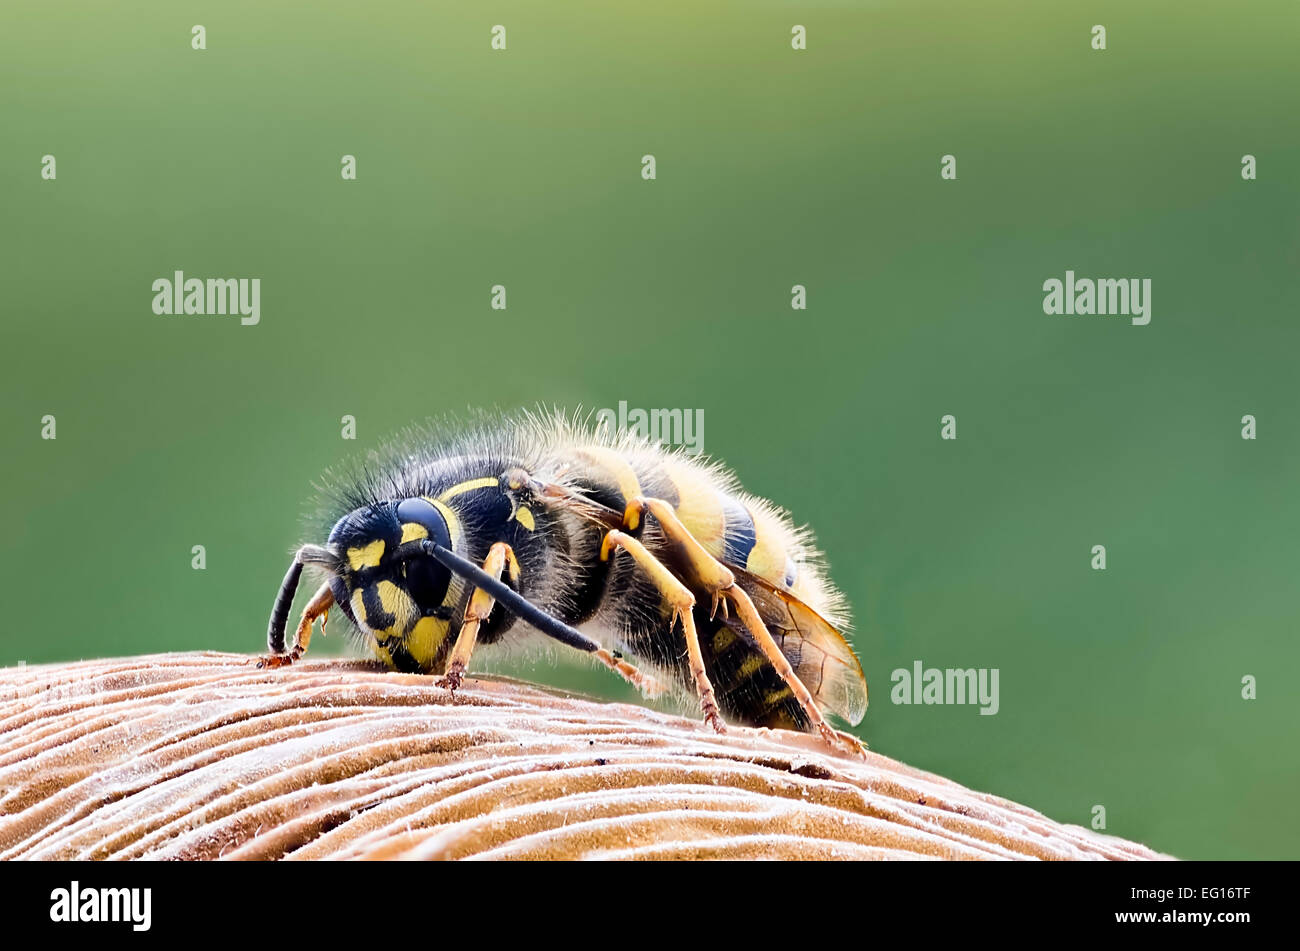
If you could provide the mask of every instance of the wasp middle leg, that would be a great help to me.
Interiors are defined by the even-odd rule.
[[[721,716],[714,689],[706,673],[693,615],[695,597],[686,586],[636,539],[619,530],[611,530],[605,535],[601,549],[601,560],[608,560],[614,547],[620,547],[627,551],[648,574],[672,607],[672,616],[669,623],[670,630],[680,619],[686,643],[689,668],[697,690],[705,720],[719,733],[725,732],[726,728]]]

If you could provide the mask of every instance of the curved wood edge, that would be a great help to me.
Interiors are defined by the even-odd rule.
[[[1053,821],[1033,810],[872,753],[862,762],[830,755],[812,735],[734,727],[718,736],[699,722],[637,706],[594,702],[506,680],[469,678],[454,700],[428,677],[383,672],[361,662],[316,659],[282,670],[259,670],[250,656],[200,651],[0,670],[0,858],[19,859],[619,858],[714,858],[1167,859],[1141,845]]]

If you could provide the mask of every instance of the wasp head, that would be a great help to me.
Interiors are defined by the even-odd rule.
[[[329,582],[335,600],[354,623],[381,639],[407,636],[423,617],[450,618],[452,609],[445,603],[452,575],[447,568],[409,543],[429,539],[448,548],[451,544],[446,521],[441,512],[426,499],[417,498],[394,502],[378,502],[352,511],[338,521],[329,534],[328,547],[337,557],[335,572]]]
[[[327,546],[306,545],[298,552],[280,589],[268,628],[268,645],[273,654],[283,653],[285,626],[303,565],[313,565],[325,572],[334,602],[359,629],[371,632],[380,644],[392,638],[405,639],[426,617],[443,624],[453,615],[451,602],[458,594],[452,589],[450,569],[426,553],[428,547],[453,548],[447,521],[435,503],[423,497],[402,500],[375,502],[353,510],[339,519],[330,532]]]

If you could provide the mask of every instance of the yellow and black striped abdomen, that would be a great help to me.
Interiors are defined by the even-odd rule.
[[[704,662],[721,708],[728,718],[754,726],[798,730],[807,730],[809,721],[793,693],[736,618],[710,617],[708,611],[697,607],[695,615]]]
[[[679,459],[665,459],[662,464],[663,474],[674,488],[676,499],[668,498],[683,524],[711,555],[726,564],[744,569],[779,587],[789,589],[796,583],[795,552],[791,551],[790,533],[781,522],[765,510],[754,508],[732,494],[716,486],[715,481],[706,470]]]
[[[594,500],[620,512],[637,496],[659,498],[671,504],[684,526],[709,554],[726,564],[742,568],[781,588],[791,589],[798,579],[790,529],[773,513],[749,504],[719,485],[717,473],[680,457],[645,452],[629,455],[607,446],[586,446],[574,451],[570,458],[573,477]]]

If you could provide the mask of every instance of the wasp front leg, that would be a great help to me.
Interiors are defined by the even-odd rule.
[[[638,497],[628,503],[623,522],[633,531],[637,528],[644,513],[648,511],[656,520],[667,537],[678,545],[688,564],[692,581],[712,596],[711,616],[721,609],[726,617],[729,602],[765,657],[785,683],[809,719],[831,748],[857,756],[865,756],[865,748],[856,737],[835,729],[826,721],[809,690],[798,677],[763,621],[748,594],[736,583],[734,573],[712,556],[681,522],[671,504],[661,499]]]
[[[640,691],[643,697],[654,699],[663,695],[667,689],[666,685],[650,675],[640,670],[609,650],[603,647],[593,651],[592,655],[608,668],[621,676],[629,683]]]
[[[322,633],[324,632],[329,610],[335,602],[329,584],[324,584],[316,592],[306,606],[296,630],[291,647],[285,653],[272,653],[261,658],[256,666],[263,668],[277,668],[290,665],[299,659],[308,649],[315,620],[320,617]]]
[[[461,687],[481,624],[490,616],[495,603],[491,594],[481,588],[475,588],[450,657],[445,675],[437,681],[437,685],[453,691]],[[590,653],[605,666],[621,676],[650,699],[663,695],[667,688],[664,684],[594,642],[590,642]],[[504,567],[508,565],[512,582],[517,588],[521,575],[517,560],[510,546],[505,543],[497,543],[492,546],[483,565],[483,572],[497,579]]]
[[[482,588],[475,588],[468,604],[457,639],[453,647],[444,676],[437,681],[437,685],[453,692],[460,688],[473,651],[481,624],[488,619],[495,605],[495,599]],[[520,576],[519,564],[510,546],[502,541],[492,545],[482,567],[484,572],[493,578],[499,578],[508,565],[511,580],[517,587]]]

